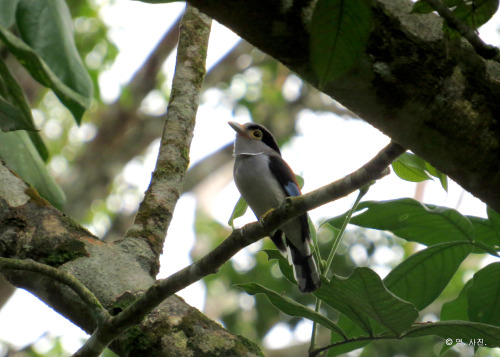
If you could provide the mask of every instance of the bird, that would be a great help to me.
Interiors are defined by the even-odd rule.
[[[268,211],[279,206],[286,197],[302,195],[300,189],[292,169],[282,158],[280,149],[275,138],[268,129],[261,125],[251,122],[242,125],[233,121],[227,123],[237,132],[234,144],[234,156],[235,160],[233,170],[234,181],[241,195],[259,220]],[[279,251],[286,256],[293,267],[294,276],[302,293],[312,292],[319,288],[321,284],[317,265],[310,248],[310,232],[307,215],[304,214],[286,223],[270,236]]]

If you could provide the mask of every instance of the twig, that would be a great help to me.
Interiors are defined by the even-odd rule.
[[[94,294],[88,289],[77,279],[69,273],[41,263],[36,262],[30,259],[22,260],[18,259],[4,258],[0,257],[0,270],[19,270],[35,272],[49,277],[67,286],[77,294],[85,304],[89,310],[97,325],[97,326],[101,326],[111,317],[105,308],[101,304]]]
[[[476,32],[465,23],[457,18],[449,8],[440,0],[424,0],[444,19],[451,28],[455,30],[470,43],[479,55],[486,59],[495,59],[498,63],[499,59],[497,56],[500,50],[497,47],[486,44],[481,40]]]
[[[168,110],[155,169],[148,189],[140,206],[133,225],[124,238],[138,238],[147,240],[155,256],[155,261],[150,262],[152,275],[156,274],[159,268],[158,258],[161,253],[167,229],[171,221],[174,209],[181,192],[185,174],[189,163],[189,150],[194,128],[200,90],[205,73],[205,60],[211,23],[211,19],[188,5],[181,24],[181,29],[176,64]]]

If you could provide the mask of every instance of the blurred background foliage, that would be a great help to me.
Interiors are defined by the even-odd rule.
[[[126,180],[122,172],[130,163],[141,165],[147,160],[146,156],[155,146],[162,131],[162,118],[169,98],[171,73],[165,73],[163,63],[174,53],[178,32],[178,21],[169,29],[128,83],[120,89],[119,97],[110,102],[103,101],[99,88],[101,75],[111,67],[118,54],[117,47],[110,38],[108,25],[100,18],[101,3],[89,0],[67,1],[73,19],[77,47],[94,83],[94,98],[92,106],[78,127],[67,108],[63,107],[53,93],[35,82],[0,43],[0,54],[26,92],[33,111],[35,122],[50,152],[48,167],[68,197],[64,211],[104,239],[111,240],[123,235],[131,223],[142,193],[138,184]],[[282,146],[296,134],[295,122],[300,111],[306,108],[317,113],[332,112],[348,120],[358,120],[352,113],[302,81],[285,67],[245,42],[240,42],[207,73],[202,101],[213,95],[238,116],[247,117],[268,127]],[[288,326],[291,330],[298,329],[304,321],[281,314],[263,295],[251,296],[232,285],[255,281],[276,291],[283,291],[293,300],[314,307],[314,297],[300,293],[285,280],[274,262],[270,262],[261,250],[273,248],[271,240],[265,239],[241,252],[237,258],[224,265],[219,272],[204,279],[206,288],[205,313],[231,330],[263,345],[266,335],[278,324]],[[197,237],[190,256],[196,260],[218,245],[230,232],[229,226],[218,222],[203,203],[204,195],[214,196],[208,181],[215,181],[214,176],[226,183],[231,180],[232,146],[224,147],[192,165],[186,178],[185,192],[194,193],[198,202],[193,226]],[[347,277],[355,266],[368,266],[381,273],[385,273],[418,249],[418,245],[404,241],[387,233],[359,228],[349,228],[334,260],[336,274]],[[436,338],[422,338],[403,342],[377,342],[351,355],[370,356],[438,356],[443,342]],[[440,298],[422,312],[420,321],[437,320],[442,302],[455,298],[480,263],[478,256],[473,254],[464,263]],[[4,342],[0,344],[0,356],[67,356],[58,337],[43,336],[43,348],[39,341],[18,351]],[[303,356],[308,347],[308,342],[295,336],[296,344],[290,347],[265,352],[270,356]],[[318,239],[323,258],[327,256],[334,233],[326,224],[318,230]],[[14,289],[4,281],[0,286],[0,303],[4,304]],[[472,349],[465,348],[448,350],[443,356],[472,356]],[[323,312],[334,320],[337,314],[326,306]],[[320,330],[320,341],[327,343],[330,334]],[[483,351],[481,355],[491,355],[492,351]]]

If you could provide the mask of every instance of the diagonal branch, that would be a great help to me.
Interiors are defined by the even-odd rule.
[[[148,189],[137,213],[134,224],[125,236],[124,240],[136,238],[147,240],[155,256],[155,260],[150,263],[150,270],[152,275],[156,275],[159,268],[158,258],[161,253],[167,229],[170,223],[174,209],[181,192],[185,174],[189,163],[189,151],[193,133],[200,92],[205,73],[205,62],[211,23],[211,19],[188,5],[181,24],[181,28],[176,66],[168,110],[155,169]]]
[[[245,247],[265,237],[288,221],[317,207],[345,196],[357,190],[374,180],[380,179],[389,173],[388,166],[400,155],[407,150],[395,143],[390,143],[370,161],[359,169],[343,178],[302,196],[287,199],[277,208],[267,213],[260,222],[251,223],[240,229],[236,229],[217,247],[204,257],[167,278],[159,280],[131,305],[121,313],[111,318],[106,325],[98,328],[91,338],[92,341],[102,341],[115,338],[129,327],[140,322],[143,318],[164,300],[170,296],[208,275],[214,273],[226,262],[239,251]]]

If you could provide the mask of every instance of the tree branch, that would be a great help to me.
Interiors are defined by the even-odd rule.
[[[400,155],[406,151],[402,146],[391,142],[370,161],[359,169],[343,178],[302,196],[287,199],[277,208],[269,212],[258,222],[250,223],[240,229],[236,229],[218,246],[204,257],[167,278],[157,281],[129,307],[118,315],[111,318],[106,325],[98,327],[88,342],[90,347],[86,349],[85,345],[76,356],[95,356],[96,344],[104,348],[107,344],[101,341],[110,341],[133,325],[139,323],[142,319],[164,300],[179,291],[208,275],[217,272],[219,268],[238,252],[249,245],[265,237],[288,221],[317,207],[345,196],[359,189],[370,182],[381,178],[389,173],[388,166]]]
[[[498,48],[487,44],[482,41],[476,32],[465,23],[457,18],[449,8],[440,0],[424,0],[442,17],[451,28],[459,32],[461,36],[465,38],[474,48],[477,53],[486,59],[493,59],[499,63],[500,59],[496,56],[500,53]]]
[[[45,275],[67,286],[75,292],[81,299],[85,303],[96,323],[98,327],[103,324],[111,317],[105,308],[101,304],[94,294],[88,289],[77,279],[69,273],[52,267],[47,265],[36,262],[30,259],[25,260],[5,258],[0,257],[0,271],[11,270],[21,270],[33,272]]]
[[[189,151],[192,138],[199,99],[199,95],[205,73],[205,62],[211,23],[211,19],[194,8],[187,6],[181,25],[175,72],[170,100],[156,165],[149,187],[140,206],[133,226],[127,233],[124,239],[145,239],[149,244],[155,256],[155,261],[151,262],[151,273],[154,277],[158,271],[159,267],[158,257],[161,253],[167,229],[170,223],[175,206],[182,190],[185,175],[189,162]]]

